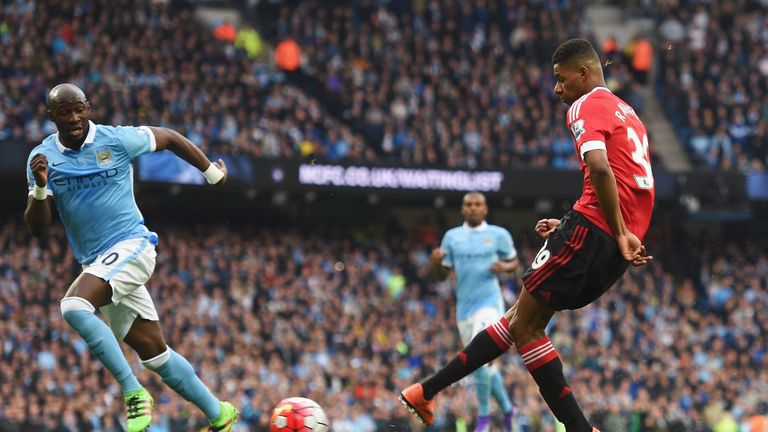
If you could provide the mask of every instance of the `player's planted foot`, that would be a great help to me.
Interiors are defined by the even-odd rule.
[[[490,432],[491,420],[490,416],[479,416],[478,419],[474,432]]]
[[[513,430],[513,422],[517,412],[516,408],[513,406],[511,411],[507,413],[504,414],[503,427],[503,431],[506,432],[512,432]]]
[[[229,402],[221,402],[221,412],[219,416],[216,420],[210,422],[209,432],[228,432],[232,431],[237,421],[239,414],[238,410]]]
[[[431,425],[434,421],[434,412],[435,404],[434,399],[430,400],[425,400],[423,392],[423,386],[419,383],[411,385],[402,391],[399,397],[401,403],[424,424]]]
[[[138,390],[125,393],[126,406],[127,410],[127,432],[141,432],[147,429],[151,423],[154,405],[154,401],[152,397],[146,389],[142,387]]]

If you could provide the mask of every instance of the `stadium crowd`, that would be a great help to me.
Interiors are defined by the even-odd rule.
[[[657,11],[659,36],[663,50],[660,59],[658,90],[664,93],[667,114],[676,126],[681,137],[688,145],[692,159],[700,165],[725,170],[736,170],[746,173],[765,171],[768,164],[768,50],[768,6],[764,1],[736,0],[723,3],[694,1],[660,2]]]
[[[117,1],[63,2],[51,0],[21,1],[3,3],[0,13],[0,143],[17,144],[21,142],[35,144],[54,131],[52,123],[46,120],[45,107],[46,95],[52,85],[61,82],[72,82],[83,88],[90,99],[96,121],[111,124],[145,124],[167,126],[177,129],[206,151],[271,158],[325,156],[332,140],[334,149],[344,147],[343,155],[327,154],[331,159],[372,160],[374,155],[359,135],[327,113],[317,100],[285,82],[285,78],[263,57],[251,57],[247,51],[215,39],[211,32],[193,13],[193,7],[184,1]]]
[[[492,2],[488,1],[466,2],[440,0],[415,2],[339,2],[331,6],[321,1],[283,2],[272,18],[274,39],[295,38],[306,52],[306,72],[316,77],[333,97],[341,99],[347,107],[346,117],[365,132],[389,161],[450,166],[508,166],[513,165],[575,167],[571,145],[562,128],[564,111],[553,96],[550,57],[560,42],[581,32],[582,10],[578,2]]]
[[[97,121],[112,124],[153,124],[176,128],[206,151],[271,158],[292,158],[398,164],[431,164],[454,167],[521,166],[568,168],[579,167],[565,126],[563,106],[553,97],[549,55],[561,40],[582,33],[582,6],[577,2],[457,2],[450,0],[423,2],[334,2],[332,7],[320,1],[260,3],[255,25],[272,46],[287,37],[299,41],[304,65],[297,80],[275,68],[257,32],[258,48],[249,52],[243,44],[223,42],[193,14],[194,5],[184,1],[61,2],[52,0],[6,2],[0,10],[0,143],[37,143],[54,129],[46,119],[44,105],[47,90],[55,83],[71,81],[83,88],[90,97]],[[617,66],[610,69],[612,88],[632,91],[632,78],[625,68]],[[246,20],[241,29],[253,30]]]
[[[451,282],[436,284],[425,266],[438,232],[433,229],[387,234],[386,242],[376,229],[289,229],[189,227],[159,227],[158,265],[149,284],[170,346],[189,358],[217,394],[232,401],[242,410],[241,430],[264,430],[271,409],[283,396],[300,395],[317,400],[331,417],[333,432],[409,430],[410,417],[397,402],[396,393],[406,384],[434,370],[461,346],[454,324]],[[691,265],[698,278],[681,280],[672,277],[670,263],[684,262],[661,252],[675,250],[672,245],[658,244],[659,260],[647,268],[630,271],[605,297],[585,310],[559,315],[549,334],[563,357],[575,391],[596,425],[607,431],[732,431],[763,432],[768,412],[768,297],[767,292],[768,252],[753,245],[746,248],[701,246],[700,263]],[[4,300],[0,312],[0,432],[35,431],[47,432],[122,431],[123,404],[119,388],[61,318],[58,303],[77,271],[60,225],[54,225],[47,241],[32,240],[21,223],[7,220],[0,229],[0,292]],[[554,431],[554,423],[517,355],[507,355],[499,365],[519,410],[518,431]],[[144,369],[137,375],[156,397],[154,432],[186,432],[205,428],[205,418]],[[469,379],[442,394],[436,431],[453,430],[453,423],[470,423],[475,417]],[[537,249],[524,238],[517,238],[523,260],[529,262]],[[512,278],[504,282],[506,298],[511,302],[519,280]],[[134,353],[128,355],[137,372],[142,368]]]
[[[561,40],[585,33],[580,2],[458,2],[451,0],[400,2],[334,2],[331,7],[319,1],[258,2],[258,28],[265,40],[273,45],[286,38],[294,38],[302,49],[303,68],[298,81],[277,70],[267,54],[253,56],[242,46],[222,42],[193,14],[193,5],[184,1],[57,2],[20,0],[5,3],[0,10],[0,144],[36,143],[54,130],[44,113],[45,94],[54,82],[72,81],[84,88],[91,99],[97,121],[115,124],[155,124],[177,128],[205,150],[267,158],[296,158],[373,163],[428,164],[457,167],[523,166],[577,168],[570,138],[563,126],[563,107],[552,97],[549,55]],[[660,2],[655,8],[660,42],[657,89],[693,160],[701,166],[748,172],[764,171],[768,162],[768,52],[765,48],[768,8],[761,1],[737,0],[729,3],[688,1]],[[642,112],[638,81],[621,59],[604,52],[613,63],[606,70],[609,86]]]

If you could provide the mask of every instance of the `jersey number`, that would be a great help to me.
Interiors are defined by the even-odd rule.
[[[634,150],[631,155],[634,162],[638,164],[644,171],[644,175],[633,175],[640,189],[653,189],[654,185],[654,180],[651,165],[649,159],[649,144],[647,136],[644,134],[641,140],[636,131],[631,127],[627,127],[628,139],[634,146]]]
[[[551,255],[550,251],[547,248],[548,239],[546,239],[543,245],[540,250],[535,257],[531,265],[531,267],[535,270],[539,268],[546,263],[549,259]]]
[[[117,261],[119,257],[118,253],[114,252],[113,252],[108,255],[102,260],[102,264],[109,266],[110,265]]]

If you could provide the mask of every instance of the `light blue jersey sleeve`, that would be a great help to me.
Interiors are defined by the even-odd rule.
[[[156,147],[156,143],[154,134],[148,126],[140,126],[136,127],[132,126],[120,126],[116,128],[122,136],[121,142],[130,158],[133,159],[141,155],[155,151]]]
[[[499,229],[497,237],[497,252],[499,260],[504,261],[508,261],[517,258],[517,251],[514,244],[511,234],[507,230],[502,228],[503,229]]]
[[[453,250],[450,239],[451,235],[451,231],[448,231],[444,236],[441,245],[441,249],[446,253],[441,264],[445,267],[454,268],[454,255]]]

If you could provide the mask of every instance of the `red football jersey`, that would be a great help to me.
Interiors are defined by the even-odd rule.
[[[585,152],[602,149],[606,151],[609,163],[616,179],[621,211],[626,227],[642,241],[646,233],[651,219],[655,195],[654,182],[650,161],[648,138],[644,125],[630,106],[605,87],[597,87],[572,104],[567,113],[567,124],[574,137],[577,152],[581,161],[581,170],[584,175],[583,193],[573,208],[612,236],[611,231],[590,180],[588,168],[584,158]]]

